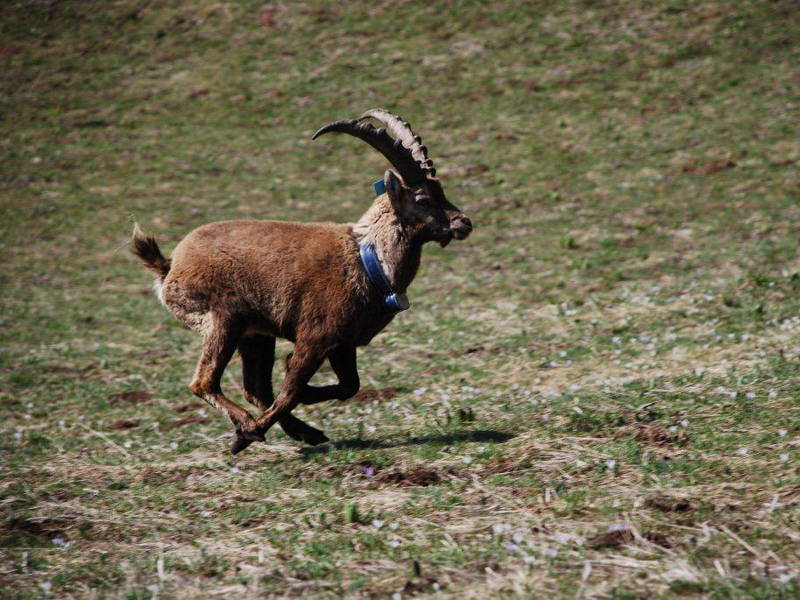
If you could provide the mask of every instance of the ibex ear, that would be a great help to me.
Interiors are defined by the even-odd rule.
[[[402,191],[404,186],[402,181],[399,176],[392,169],[387,169],[385,172],[383,181],[385,190],[393,204],[398,204],[401,202],[403,195]]]

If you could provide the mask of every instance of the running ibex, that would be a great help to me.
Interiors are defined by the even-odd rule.
[[[372,109],[357,119],[333,122],[316,131],[312,139],[329,132],[340,132],[359,138],[383,154],[397,171],[387,170],[381,182],[376,182],[377,200],[356,224],[306,223],[270,221],[223,221],[196,228],[177,245],[170,259],[164,257],[154,239],[135,229],[131,249],[158,277],[156,288],[160,300],[174,315],[203,336],[202,353],[189,389],[197,396],[224,413],[236,427],[231,452],[236,454],[255,441],[264,441],[265,432],[277,421],[290,437],[314,445],[328,441],[324,433],[290,414],[297,405],[352,397],[359,389],[355,347],[366,345],[408,304],[404,294],[418,271],[423,243],[435,241],[445,246],[453,239],[464,240],[473,229],[470,220],[447,199],[425,147],[404,120],[381,109]],[[257,418],[223,394],[220,384],[223,372],[237,349],[242,357],[244,398],[264,412]],[[287,362],[285,380],[277,399],[273,399],[271,381],[276,337],[295,343]],[[312,386],[308,383],[326,357],[339,381],[336,385]],[[386,128],[377,129],[367,122],[373,118]]]

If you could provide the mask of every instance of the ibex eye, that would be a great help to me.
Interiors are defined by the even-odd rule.
[[[420,196],[416,197],[416,203],[422,206],[426,206],[430,204],[430,198],[427,196]]]

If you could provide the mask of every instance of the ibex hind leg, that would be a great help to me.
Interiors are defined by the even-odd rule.
[[[254,420],[248,411],[226,397],[221,391],[221,378],[235,350],[244,328],[233,319],[224,315],[209,314],[204,325],[202,351],[190,388],[193,393],[227,416],[236,428],[237,438],[242,437],[249,439],[263,441],[265,437],[259,431]]]
[[[268,410],[272,405],[274,400],[271,379],[275,356],[275,338],[263,335],[242,336],[238,344],[238,349],[242,359],[243,381],[243,394],[246,400],[263,411]],[[290,414],[285,414],[278,422],[285,433],[295,440],[304,442],[310,445],[317,445],[329,441],[324,433]],[[241,451],[246,446],[243,442],[237,445],[236,450]]]

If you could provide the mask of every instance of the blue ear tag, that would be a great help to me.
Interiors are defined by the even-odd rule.
[[[385,184],[383,179],[374,182],[373,186],[376,194],[376,196],[380,196],[386,192]]]

